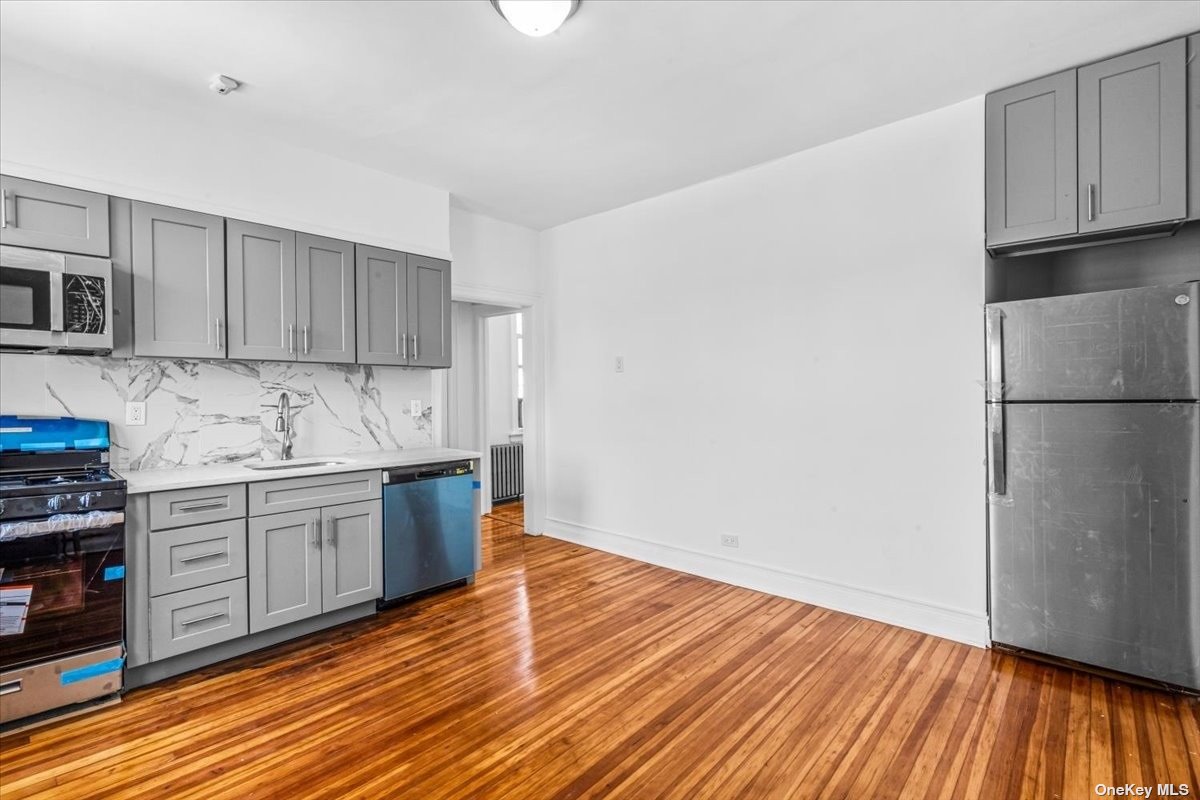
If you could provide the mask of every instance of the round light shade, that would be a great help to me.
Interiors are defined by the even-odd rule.
[[[579,4],[579,0],[492,0],[492,4],[510,25],[523,34],[533,37],[542,37],[555,31],[574,13]]]

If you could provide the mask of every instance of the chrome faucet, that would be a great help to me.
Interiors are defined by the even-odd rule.
[[[277,404],[264,404],[262,408],[275,408],[277,412],[274,431],[283,433],[281,448],[281,460],[290,460],[292,456],[293,443],[292,438],[294,433],[291,422],[290,405],[290,398],[286,392],[281,392]]]

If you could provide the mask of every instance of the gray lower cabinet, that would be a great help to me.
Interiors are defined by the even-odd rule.
[[[250,604],[250,632],[254,633],[319,614],[322,608],[321,583],[322,578],[320,525],[321,513],[319,508],[250,518],[248,529],[249,600]]]
[[[226,244],[228,291],[228,354],[230,358],[264,360],[295,360],[297,352],[296,285],[296,232],[237,220],[226,220]]]
[[[324,537],[322,563],[322,611],[326,612],[375,599],[382,595],[382,503],[380,499],[323,508],[321,526]]]
[[[409,365],[425,367],[449,367],[451,363],[450,303],[451,285],[450,261],[409,254],[407,258],[408,301]]]
[[[1076,207],[1076,70],[1071,70],[989,94],[985,100],[986,221],[988,246],[1067,235],[1077,232]]]
[[[134,282],[134,354],[138,356],[192,358],[222,358],[226,355],[225,336],[225,255],[223,218],[186,210],[134,201],[132,205],[132,267]]]
[[[237,519],[228,521],[153,532],[149,538],[150,593],[152,597],[244,577],[247,573],[246,519]]]
[[[1186,40],[1179,39],[1078,69],[1079,185],[1079,231],[1083,233],[1138,226],[1186,218],[1187,211],[1186,160]]]
[[[251,633],[294,622],[322,613],[373,600],[382,595],[382,502],[375,500],[250,518],[248,529],[250,626]]]
[[[357,362],[363,364],[408,366],[408,300],[407,255],[400,252],[359,245],[356,249]]]
[[[239,579],[151,598],[150,603],[150,658],[155,661],[178,655],[242,636],[248,633],[246,578]]]
[[[0,176],[0,193],[2,197],[0,208],[0,243],[9,245],[104,257],[110,256],[109,215],[109,199],[106,195],[9,176]]]
[[[326,363],[354,363],[356,358],[355,294],[355,247],[352,243],[303,233],[296,233],[296,293],[295,302],[299,341],[298,356],[300,361]]]

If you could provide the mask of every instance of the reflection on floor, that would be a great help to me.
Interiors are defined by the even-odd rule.
[[[508,504],[494,506],[492,512],[482,518],[482,552],[484,569],[512,558],[523,558],[525,544],[523,502],[519,500]]]

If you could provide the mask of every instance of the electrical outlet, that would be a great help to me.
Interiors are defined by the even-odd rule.
[[[721,537],[721,545],[726,547],[737,548],[739,547],[739,539],[737,535],[722,534]]]
[[[616,356],[615,361],[615,371],[618,373],[623,373],[625,370],[625,361],[623,356]]]
[[[415,419],[421,417],[423,413],[423,408],[421,400],[410,400],[410,414]]]
[[[126,402],[126,416],[125,421],[127,425],[134,426],[142,426],[146,425],[146,402]]]

